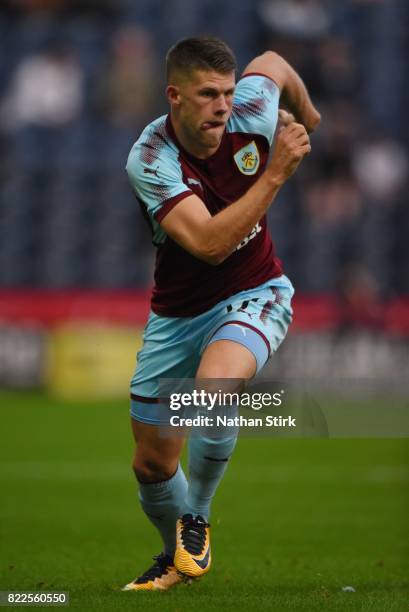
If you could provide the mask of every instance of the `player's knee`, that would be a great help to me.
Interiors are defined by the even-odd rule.
[[[172,477],[177,469],[177,462],[165,462],[157,458],[139,457],[135,456],[132,467],[138,481],[142,483],[151,483],[162,482]]]

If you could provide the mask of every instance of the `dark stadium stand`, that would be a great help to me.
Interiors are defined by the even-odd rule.
[[[43,1],[28,13],[5,1],[0,13],[0,288],[143,288],[150,284],[153,255],[149,234],[127,182],[124,167],[130,146],[146,123],[165,111],[163,57],[167,47],[179,37],[206,32],[224,36],[236,51],[241,65],[268,46],[282,52],[302,73],[323,115],[322,128],[313,138],[313,154],[281,194],[270,214],[271,229],[287,272],[301,293],[346,293],[359,282],[380,298],[409,293],[409,210],[406,203],[408,184],[408,88],[404,78],[409,68],[408,40],[403,27],[409,16],[407,2],[364,2],[322,3],[318,13],[308,8],[289,17],[282,3],[267,0],[251,3],[172,0],[166,3],[148,0],[137,2],[102,3],[105,13],[93,3],[59,2],[60,11],[51,11]],[[63,82],[64,90],[53,99],[52,87]],[[46,86],[32,77],[33,73],[47,77]]]

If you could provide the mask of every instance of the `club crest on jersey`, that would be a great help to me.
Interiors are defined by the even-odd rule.
[[[260,161],[260,157],[255,141],[253,141],[247,145],[243,147],[234,155],[234,159],[237,166],[241,173],[248,175],[254,175],[257,171],[259,167]]]

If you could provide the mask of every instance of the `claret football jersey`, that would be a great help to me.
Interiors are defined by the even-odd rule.
[[[154,312],[165,317],[189,317],[199,315],[235,293],[255,287],[282,274],[281,264],[275,253],[265,217],[261,219],[227,259],[218,265],[208,264],[190,254],[167,235],[161,226],[161,222],[169,212],[185,198],[195,193],[203,202],[213,216],[244,195],[265,170],[278,119],[279,89],[273,81],[264,75],[248,74],[239,81],[234,94],[233,109],[220,145],[216,152],[205,160],[196,158],[183,149],[176,137],[169,115],[158,118],[146,127],[130,152],[126,169],[135,194],[152,229],[153,241],[157,248],[156,262],[151,305]]]

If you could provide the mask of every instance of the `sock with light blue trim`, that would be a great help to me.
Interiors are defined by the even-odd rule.
[[[164,543],[164,552],[173,558],[176,545],[176,521],[183,513],[184,508],[183,505],[187,492],[187,480],[180,464],[175,474],[168,480],[156,483],[139,483],[139,498],[144,512],[152,523],[159,531]]]
[[[230,431],[225,437],[216,437],[212,438],[204,436],[192,436],[189,441],[189,481],[184,513],[190,513],[193,515],[200,515],[208,521],[210,511],[210,505],[219,484],[227,468],[229,459],[234,449],[237,439],[237,432],[235,433]]]

